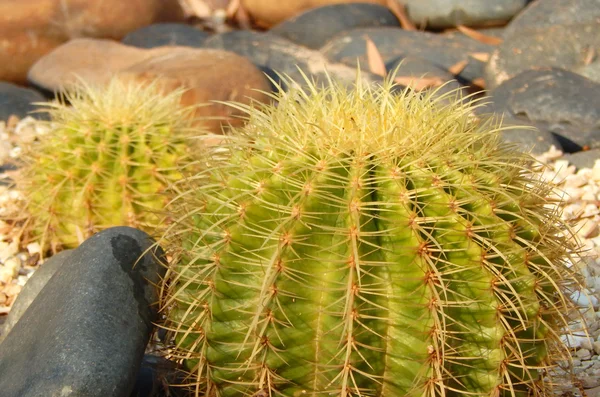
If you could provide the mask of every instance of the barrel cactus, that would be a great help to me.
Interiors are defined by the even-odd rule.
[[[184,363],[196,396],[521,396],[550,394],[551,387],[544,371],[568,355],[560,340],[572,306],[564,291],[580,285],[568,264],[578,252],[567,227],[549,203],[550,187],[528,170],[532,158],[501,140],[497,121],[472,117],[473,106],[448,98],[397,90],[390,81],[376,87],[359,82],[349,88],[332,81],[323,87],[296,88],[275,94],[276,104],[247,107],[231,104],[247,111],[249,121],[208,157],[206,170],[179,184],[179,197],[169,206],[176,220],[164,237],[172,257],[161,303],[172,345],[169,356]]]
[[[30,238],[55,251],[61,248],[73,248],[90,235],[107,227],[122,225],[141,227],[151,232],[159,222],[157,211],[162,209],[168,200],[164,192],[170,184],[181,177],[185,164],[191,164],[188,141],[191,134],[191,109],[180,105],[181,90],[163,94],[157,82],[144,85],[114,79],[105,85],[93,85],[80,81],[74,85],[57,101],[48,103],[45,108],[50,118],[50,132],[28,148],[21,157],[21,168],[15,179],[15,185],[25,198],[24,213],[28,219],[27,230]]]

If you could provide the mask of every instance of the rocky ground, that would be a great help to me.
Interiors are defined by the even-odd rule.
[[[424,91],[441,88],[445,90],[461,88],[479,98],[483,96],[490,98],[477,111],[477,116],[491,112],[503,114],[505,125],[524,127],[502,131],[503,137],[535,155],[543,166],[543,177],[557,186],[562,218],[570,222],[585,252],[582,261],[571,264],[581,270],[586,292],[571,297],[584,314],[586,324],[573,324],[573,329],[588,329],[563,338],[572,350],[575,370],[572,379],[559,371],[551,375],[559,385],[556,393],[568,396],[600,396],[600,102],[600,34],[600,0],[479,0],[465,6],[459,1],[435,0],[376,0],[363,2],[315,0],[310,1],[224,0],[138,1],[68,2],[73,8],[59,8],[59,0],[14,1],[0,4],[0,32],[11,44],[0,48],[0,176],[7,183],[0,185],[0,217],[20,212],[20,193],[7,186],[12,170],[9,160],[18,158],[23,147],[51,132],[49,127],[37,121],[47,118],[43,113],[29,113],[80,78],[92,83],[103,83],[113,76],[139,81],[159,79],[168,91],[181,86],[189,90],[182,100],[186,104],[203,103],[212,100],[265,101],[269,98],[256,90],[269,91],[273,86],[263,73],[278,81],[278,72],[301,80],[300,68],[317,81],[324,81],[327,73],[341,81],[353,82],[357,65],[362,67],[364,81],[379,81],[400,65],[395,81],[407,89]],[[19,229],[0,221],[0,332],[15,299],[30,277],[40,268],[40,246],[22,243]],[[213,105],[200,108],[196,115],[212,119],[198,127],[216,133],[236,115],[227,107]],[[151,369],[157,359],[147,356],[144,362]],[[22,15],[36,15],[34,19],[19,19]]]

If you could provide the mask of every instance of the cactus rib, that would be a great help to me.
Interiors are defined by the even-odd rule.
[[[168,315],[167,327],[174,341],[173,357],[186,363],[197,396],[505,396],[548,395],[552,389],[541,372],[566,355],[557,333],[565,324],[570,302],[564,297],[563,288],[576,286],[577,280],[565,263],[576,252],[568,230],[546,200],[551,188],[529,171],[530,157],[500,140],[494,119],[478,120],[471,116],[472,105],[433,99],[409,92],[394,94],[391,82],[377,88],[358,82],[350,89],[333,82],[327,87],[297,88],[276,94],[278,105],[238,106],[249,114],[248,124],[228,137],[228,143],[213,155],[207,170],[180,184],[181,194],[172,207],[179,219],[165,235],[173,257],[161,307]]]

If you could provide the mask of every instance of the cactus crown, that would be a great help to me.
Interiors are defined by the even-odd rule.
[[[548,203],[550,188],[529,171],[530,157],[500,140],[495,120],[480,121],[471,116],[472,105],[407,91],[395,93],[392,82],[378,87],[357,82],[351,89],[333,82],[321,89],[312,84],[273,95],[278,104],[253,107],[231,104],[248,113],[248,123],[227,138],[226,144],[214,152],[205,171],[179,184],[180,193],[170,207],[178,217],[165,236],[173,256],[161,305],[168,315],[167,327],[174,341],[173,357],[185,361],[197,396],[453,396],[544,395],[550,388],[541,371],[551,366],[554,359],[568,356],[559,339],[559,330],[567,324],[566,313],[571,306],[562,289],[578,284],[565,263],[575,250],[568,230]]]
[[[145,228],[150,231],[159,218],[155,211],[162,209],[167,200],[164,191],[169,184],[180,178],[189,158],[189,138],[192,132],[190,115],[193,109],[180,106],[181,89],[164,95],[156,82],[142,86],[138,83],[127,83],[116,78],[102,86],[94,86],[81,81],[74,85],[56,101],[44,105],[51,118],[50,132],[28,148],[22,157],[22,167],[15,180],[17,189],[22,192],[26,200],[26,212],[29,217],[28,230],[34,239],[40,240],[43,247],[51,247],[55,252],[59,247],[72,248],[94,233],[110,226],[125,225]]]

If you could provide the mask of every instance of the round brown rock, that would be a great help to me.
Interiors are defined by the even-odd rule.
[[[234,53],[222,50],[176,46],[167,46],[145,49],[125,45],[111,40],[89,39],[75,39],[61,46],[39,60],[30,70],[28,77],[31,84],[45,91],[61,93],[80,78],[91,84],[103,84],[116,75],[122,78],[140,81],[149,81],[160,80],[166,92],[180,87],[188,89],[181,99],[185,105],[208,104],[197,109],[196,116],[201,117],[199,124],[213,132],[221,133],[221,126],[230,122],[235,125],[240,121],[235,118],[236,112],[233,108],[209,102],[234,100],[245,104],[252,100],[267,101],[269,97],[261,91],[270,91],[270,86],[267,78],[250,60]]]
[[[195,115],[203,127],[214,133],[222,133],[222,126],[232,125],[236,126],[242,124],[241,112],[232,107],[214,101],[232,101],[247,103],[254,101],[265,102],[269,99],[266,93],[270,91],[270,85],[264,74],[248,59],[231,52],[212,49],[191,49],[179,47],[162,56],[149,58],[119,72],[119,77],[150,82],[158,79],[166,91],[171,91],[181,87],[188,88],[181,98],[184,105],[207,104],[197,108]]]
[[[155,22],[182,20],[183,12],[176,0],[130,0],[126,1],[116,0],[91,1],[87,0],[2,0],[0,6],[0,80],[24,83],[28,69],[35,61],[69,39],[79,37],[91,37],[120,39],[129,32]]]
[[[264,27],[270,27],[282,21],[298,14],[306,10],[317,7],[334,4],[349,3],[370,3],[386,5],[387,0],[287,0],[283,1],[277,0],[242,0],[241,3],[244,9],[254,20],[258,24]]]

